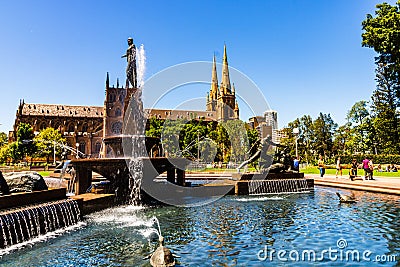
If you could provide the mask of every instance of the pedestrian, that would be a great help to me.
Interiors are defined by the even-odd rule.
[[[339,156],[336,163],[336,178],[338,178],[338,174],[340,171],[340,175],[342,178],[342,170],[341,161],[340,163],[341,159]]]
[[[295,159],[294,157],[293,163],[293,167],[294,171],[297,171],[298,173],[299,169],[299,159],[297,156]]]
[[[372,159],[370,159],[368,163],[369,174],[368,176],[369,180],[374,180],[373,175],[374,167]]]
[[[355,178],[357,176],[357,172],[358,164],[356,159],[354,158],[352,161],[350,173],[350,178],[352,181],[354,177]]]
[[[363,168],[364,170],[365,180],[368,180],[369,172],[369,161],[368,157],[364,157],[366,158],[362,161]]]
[[[324,176],[325,172],[325,168],[323,158],[321,154],[319,157],[318,163],[318,167],[320,171],[320,177],[322,178]]]

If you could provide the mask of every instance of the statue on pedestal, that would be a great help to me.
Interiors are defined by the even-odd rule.
[[[248,159],[240,164],[240,165],[237,169],[240,173],[240,169],[247,165],[256,161],[257,159],[259,162],[260,173],[265,173],[269,171],[274,172],[281,172],[290,169],[290,157],[288,153],[284,153],[281,155],[276,155],[279,157],[274,161],[273,155],[268,154],[268,149],[269,150],[271,146],[286,148],[284,145],[277,144],[272,141],[272,137],[269,135],[264,138],[257,141],[259,143],[257,151]]]
[[[126,73],[127,79],[131,85],[135,88],[137,87],[137,78],[136,59],[136,48],[134,43],[133,42],[133,38],[129,37],[128,40],[128,47],[125,55],[121,56],[121,58],[126,57],[127,59],[127,64]]]

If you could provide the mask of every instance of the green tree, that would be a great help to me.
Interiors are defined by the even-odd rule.
[[[33,141],[34,135],[34,133],[32,127],[28,124],[24,123],[20,123],[18,127],[16,135],[17,139],[17,140],[9,145],[9,155],[15,163],[16,162],[20,160],[25,159],[26,156],[32,156],[36,151],[36,146]]]
[[[399,126],[397,110],[399,106],[400,88],[400,22],[400,0],[394,6],[386,3],[376,5],[375,17],[370,14],[368,14],[366,19],[362,23],[362,46],[372,48],[379,54],[375,59],[377,65],[376,70],[376,75],[377,87],[372,96],[372,121],[376,132],[376,136],[372,143],[378,144],[377,148],[380,153],[400,153],[399,138]]]
[[[224,126],[220,123],[210,123],[207,125],[208,131],[208,135],[217,145],[217,153],[215,158],[214,161],[228,161],[228,160],[230,156],[230,144],[229,137],[227,131]]]
[[[301,160],[301,161],[309,163],[314,161],[316,157],[315,148],[315,137],[313,119],[309,115],[305,115],[300,118],[298,118],[288,124],[288,127],[284,129],[284,131],[286,138],[281,139],[281,144],[285,146],[289,147],[291,156],[296,156],[295,146],[297,137],[298,150],[298,154]],[[295,128],[298,128],[299,132],[297,136],[295,136],[294,131]]]
[[[5,163],[9,157],[9,149],[8,145],[2,145],[4,146],[0,147],[0,163]]]
[[[333,143],[333,137],[338,125],[334,122],[330,115],[331,114],[326,114],[320,113],[317,119],[313,122],[314,136],[314,144],[315,150],[318,154],[328,158],[332,155]]]
[[[161,134],[163,129],[163,125],[164,121],[156,118],[157,117],[151,117],[148,121],[148,128],[146,131],[146,136],[152,137],[161,138]]]
[[[65,143],[66,140],[62,137],[61,133],[53,128],[49,127],[40,131],[38,135],[34,138],[35,143],[38,149],[38,153],[37,151],[38,156],[42,157],[46,157],[47,163],[49,163],[50,155],[51,157],[54,153],[54,148],[56,151],[56,156],[60,156],[63,150],[62,146],[59,145]]]
[[[400,41],[400,0],[393,6],[387,3],[384,3],[376,5],[375,17],[368,13],[366,18],[362,23],[362,28],[364,32],[362,34],[362,46],[372,48],[380,55],[376,59],[376,63],[383,63],[388,64],[391,68],[395,69],[395,72],[399,73],[400,64],[400,49],[399,45]]]
[[[13,142],[8,145],[8,151],[7,156],[11,158],[12,162],[15,163],[19,161],[23,158],[22,150],[19,147],[18,142]]]
[[[374,140],[375,133],[370,113],[367,106],[368,102],[364,100],[355,103],[352,107],[348,112],[346,118],[349,124],[345,127],[349,135],[347,138],[347,147],[352,153],[356,153],[360,152],[364,153],[371,150]]]
[[[367,105],[368,102],[364,100],[356,102],[348,112],[346,118],[349,122],[358,124],[358,125],[363,123],[365,118],[366,118],[370,115],[368,110]]]
[[[247,135],[250,149],[251,148],[252,148],[259,139],[259,134],[257,130],[255,129],[251,129],[251,128],[247,126]]]
[[[334,134],[333,147],[334,154],[339,155],[341,155],[352,154],[351,150],[352,151],[354,144],[351,132],[351,125],[350,123],[346,123],[338,128]]]
[[[243,161],[248,157],[247,152],[249,149],[249,142],[246,127],[246,123],[240,120],[230,120],[223,123],[222,122],[222,126],[227,130],[230,152],[230,156],[229,160],[235,162],[239,162]]]
[[[399,133],[399,121],[397,109],[399,106],[398,87],[395,80],[392,76],[395,74],[392,69],[388,68],[386,64],[379,63],[376,72],[377,89],[373,92],[371,110],[372,108],[374,127],[376,131],[379,150],[384,153],[391,154],[400,154]]]
[[[161,142],[163,146],[164,152],[167,157],[172,157],[181,156],[180,151],[180,133],[186,123],[182,120],[166,120],[163,125],[161,133]]]
[[[2,132],[0,132],[0,147],[2,147],[8,143],[8,137],[6,133]]]

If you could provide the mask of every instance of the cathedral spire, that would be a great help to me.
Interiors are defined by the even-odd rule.
[[[117,83],[116,87],[119,88],[119,78],[117,78],[117,82],[116,85]]]
[[[216,67],[216,58],[214,53],[213,60],[212,77],[210,92],[210,95],[212,100],[216,100],[217,99],[218,87],[217,68]]]
[[[223,61],[222,72],[221,91],[225,94],[230,94],[231,92],[231,86],[230,82],[228,64],[226,48],[226,44],[224,44],[224,50]]]
[[[106,89],[109,89],[109,74],[107,71],[106,82]]]

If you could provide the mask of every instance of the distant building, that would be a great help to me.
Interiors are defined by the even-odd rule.
[[[288,138],[288,136],[285,130],[286,129],[280,129],[282,130],[277,130],[275,131],[276,135],[276,142],[279,143],[280,143],[280,140],[284,138]]]
[[[253,129],[257,129],[260,138],[263,138],[269,135],[272,137],[272,141],[276,143],[280,143],[280,138],[279,134],[277,118],[277,111],[272,110],[268,110],[264,112],[264,116],[259,116],[251,117],[248,122],[249,126]]]
[[[265,121],[267,125],[272,127],[273,130],[277,130],[278,128],[277,113],[278,112],[273,110],[269,110],[264,112]]]

